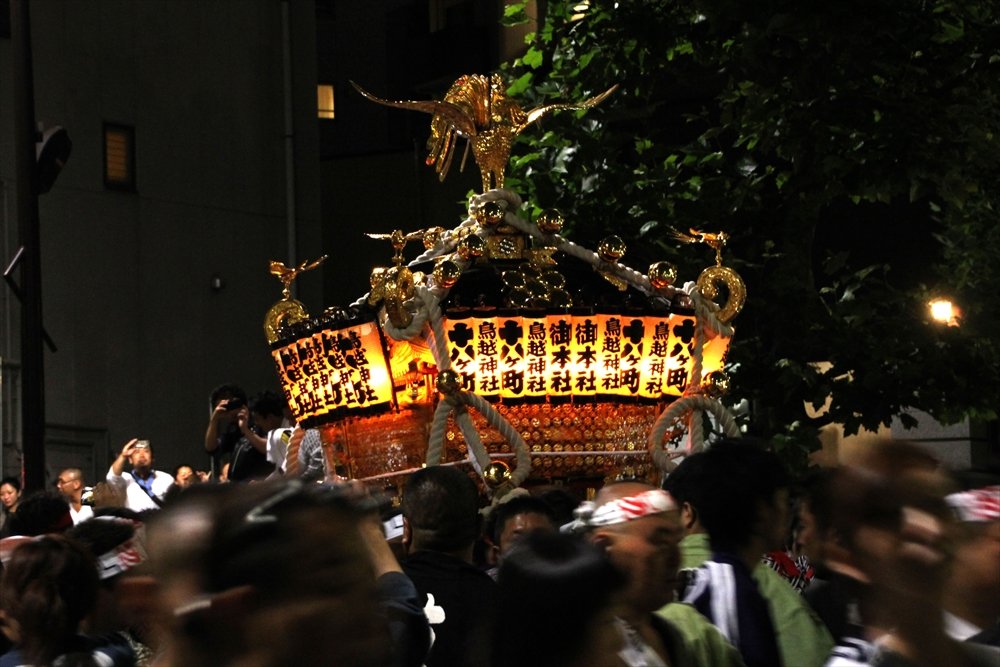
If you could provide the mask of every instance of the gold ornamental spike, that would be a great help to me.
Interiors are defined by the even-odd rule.
[[[380,98],[366,91],[352,81],[354,88],[367,99],[382,105],[433,114],[432,131],[427,145],[429,151],[426,163],[434,166],[442,181],[446,175],[452,161],[457,137],[465,137],[470,142],[474,158],[481,171],[483,191],[503,187],[505,169],[514,139],[531,124],[556,111],[562,110],[590,108],[605,100],[618,86],[614,86],[602,93],[578,103],[561,103],[542,106],[526,112],[506,95],[506,84],[498,73],[488,76],[473,74],[459,77],[441,101],[394,101]]]
[[[423,239],[429,235],[440,235],[436,227],[428,230],[420,230],[406,234],[401,230],[395,230],[390,233],[367,233],[368,237],[379,240],[389,240],[394,250],[393,260],[394,266],[390,268],[375,269],[370,278],[371,288],[369,304],[381,300],[390,320],[395,327],[404,328],[412,322],[413,314],[405,307],[405,303],[414,296],[415,290],[414,274],[404,264],[402,252],[407,243],[414,240]]]
[[[283,285],[283,297],[289,298],[291,294],[291,285],[300,273],[312,270],[320,266],[329,256],[325,255],[313,261],[304,261],[296,267],[290,268],[280,261],[272,260],[269,266],[269,272],[280,280]]]
[[[291,285],[300,273],[315,269],[327,259],[325,255],[314,261],[304,261],[296,267],[288,267],[280,261],[271,260],[268,271],[283,283],[282,299],[274,304],[265,315],[264,325],[265,335],[268,343],[272,344],[280,339],[283,329],[295,323],[308,319],[309,315],[302,303],[291,296]]]
[[[709,233],[703,232],[693,228],[689,228],[689,235],[672,228],[672,236],[677,240],[688,244],[699,243],[704,243],[716,251],[716,266],[722,266],[721,255],[721,251],[728,244],[729,236],[725,232]]]
[[[389,240],[394,250],[393,260],[396,266],[401,266],[403,262],[402,251],[407,243],[414,240],[423,239],[430,230],[420,230],[406,234],[401,230],[395,230],[390,233],[367,233],[366,235],[370,238],[378,240]]]

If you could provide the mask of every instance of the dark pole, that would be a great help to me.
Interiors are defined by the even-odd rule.
[[[16,211],[21,245],[25,251],[20,263],[20,283],[24,297],[21,310],[21,402],[24,484],[26,490],[39,490],[45,487],[45,423],[40,240],[35,144],[38,133],[35,118],[29,6],[29,0],[10,0],[13,75],[12,98],[13,103],[16,192]]]

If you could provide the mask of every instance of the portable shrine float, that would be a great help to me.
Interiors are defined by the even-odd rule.
[[[604,239],[594,252],[563,237],[563,215],[551,209],[529,221],[517,194],[503,188],[505,167],[516,135],[547,114],[562,109],[584,109],[602,102],[614,89],[577,104],[556,104],[525,111],[506,95],[506,85],[499,76],[461,76],[441,101],[388,101],[358,90],[375,103],[433,114],[428,161],[445,178],[459,139],[466,138],[482,174],[483,193],[470,198],[467,217],[451,230],[438,227],[410,233],[369,234],[392,243],[392,265],[373,269],[370,291],[348,307],[331,307],[315,318],[291,294],[291,282],[324,259],[290,268],[272,261],[271,270],[284,284],[283,298],[266,313],[265,332],[285,396],[299,425],[320,430],[328,467],[340,476],[392,486],[420,466],[469,462],[495,498],[524,483],[623,476],[653,478],[674,468],[676,459],[703,446],[703,414],[708,413],[727,436],[740,435],[734,417],[719,400],[729,383],[723,368],[733,331],[730,323],[745,303],[744,281],[723,263],[724,233],[676,233],[677,242],[708,245],[716,259],[695,281],[677,286],[677,268],[667,262],[655,262],[644,274],[623,264],[627,244],[615,236]],[[403,255],[411,241],[421,241],[423,252],[407,263]],[[725,304],[716,304],[722,287]]]

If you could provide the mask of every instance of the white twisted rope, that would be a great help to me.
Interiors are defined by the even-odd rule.
[[[433,337],[433,343],[431,348],[438,371],[450,370],[450,357],[448,353],[446,339],[443,327],[443,316],[440,306],[440,299],[432,292],[426,288],[418,288],[418,293],[423,299]]]
[[[693,409],[687,414],[687,434],[685,452],[691,452],[702,449],[704,445],[704,428],[702,416],[703,410]]]
[[[526,480],[530,473],[531,463],[529,450],[520,433],[492,405],[476,394],[464,391],[459,391],[442,399],[435,411],[429,438],[426,462],[428,466],[438,465],[441,460],[448,416],[454,411],[455,420],[461,431],[468,447],[470,461],[481,476],[490,459],[466,406],[470,406],[479,411],[490,425],[497,429],[502,437],[514,447],[516,455],[517,465],[511,476],[511,485],[518,486]]]
[[[559,250],[588,263],[596,269],[614,274],[636,288],[648,293],[654,291],[645,275],[623,264],[606,262],[595,252],[574,243],[557,234],[545,234],[534,225],[509,212],[503,218],[506,223],[522,232],[542,241],[547,245],[554,246]]]
[[[649,449],[654,462],[661,471],[670,472],[678,465],[673,459],[681,455],[680,453],[669,454],[664,451],[662,441],[667,430],[672,422],[690,412],[700,422],[690,435],[697,435],[698,439],[690,438],[686,454],[691,454],[701,450],[704,446],[699,411],[707,411],[717,418],[724,433],[729,437],[740,437],[741,433],[733,415],[723,404],[716,400],[700,394],[694,394],[680,398],[670,405],[660,416],[654,424],[649,437]]]
[[[471,406],[480,412],[491,426],[497,429],[503,438],[513,446],[517,455],[517,467],[512,474],[511,483],[517,487],[530,475],[531,463],[528,447],[520,433],[492,405],[476,394],[464,391],[458,391],[440,401],[434,415],[429,435],[426,465],[436,465],[440,463],[447,426],[448,415],[454,410],[456,422],[462,433],[469,450],[469,458],[480,477],[491,460],[465,406]],[[451,369],[439,299],[428,288],[418,288],[418,295],[422,301],[433,336],[432,350],[439,372]]]
[[[481,478],[485,477],[484,470],[490,463],[489,455],[482,443],[481,438],[473,422],[468,410],[461,406],[461,410],[456,406],[455,413],[455,421],[462,433],[467,445],[467,458]]]
[[[511,481],[514,486],[518,486],[525,481],[530,473],[531,465],[529,448],[521,435],[506,418],[495,409],[492,404],[476,394],[466,393],[469,403],[483,414],[489,424],[498,430],[503,438],[513,446],[517,455],[517,467],[512,473]]]
[[[453,252],[456,246],[461,239],[468,235],[468,229],[478,227],[478,222],[475,217],[475,213],[484,203],[495,201],[504,209],[509,211],[519,209],[523,202],[516,193],[508,190],[492,190],[486,193],[470,198],[467,217],[454,229],[444,231],[435,246],[426,250],[411,262],[409,266],[414,266]]]
[[[686,282],[682,289],[692,300],[699,323],[702,327],[715,336],[721,335],[727,337],[733,337],[734,331],[732,326],[719,320],[717,314],[721,307],[712,301],[704,297],[695,282]]]
[[[707,338],[721,334],[731,336],[733,332],[732,327],[718,320],[715,314],[719,309],[717,305],[703,297],[695,283],[685,283],[683,291],[690,295],[694,304],[698,321],[691,353],[693,362],[690,381],[687,388],[689,393],[668,406],[654,424],[649,436],[649,449],[655,465],[662,471],[668,473],[678,466],[673,459],[681,453],[667,454],[663,448],[663,440],[667,430],[674,421],[686,415],[688,432],[685,453],[690,454],[701,450],[704,445],[704,429],[701,413],[707,410],[716,417],[725,434],[730,437],[739,437],[741,433],[733,415],[722,403],[699,393],[702,379],[704,346]]]
[[[381,314],[380,321],[383,330],[389,336],[396,341],[409,340],[415,337],[422,332],[427,321],[427,311],[423,308],[418,307],[409,325],[404,328],[399,328],[395,327],[383,309]],[[411,301],[416,302],[416,298]]]

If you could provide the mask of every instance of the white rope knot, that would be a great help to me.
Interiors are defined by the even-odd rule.
[[[388,336],[397,341],[410,340],[419,335],[423,330],[428,318],[428,314],[421,304],[414,308],[409,304],[415,304],[418,300],[412,299],[403,304],[407,309],[414,313],[413,318],[408,326],[401,328],[395,327],[383,309],[380,319],[380,323],[383,330]]]
[[[484,204],[490,202],[496,202],[508,212],[514,212],[522,206],[522,201],[519,195],[513,191],[505,189],[494,189],[481,194],[473,196],[470,200],[469,211],[470,216]]]
[[[719,401],[700,394],[692,394],[683,397],[674,402],[658,417],[651,430],[648,442],[651,455],[655,464],[662,472],[671,472],[678,465],[673,459],[700,451],[704,445],[700,424],[692,432],[688,442],[688,447],[685,452],[667,453],[663,448],[663,439],[667,430],[674,421],[696,411],[707,411],[715,417],[726,436],[736,438],[742,435],[736,422],[735,416]]]

